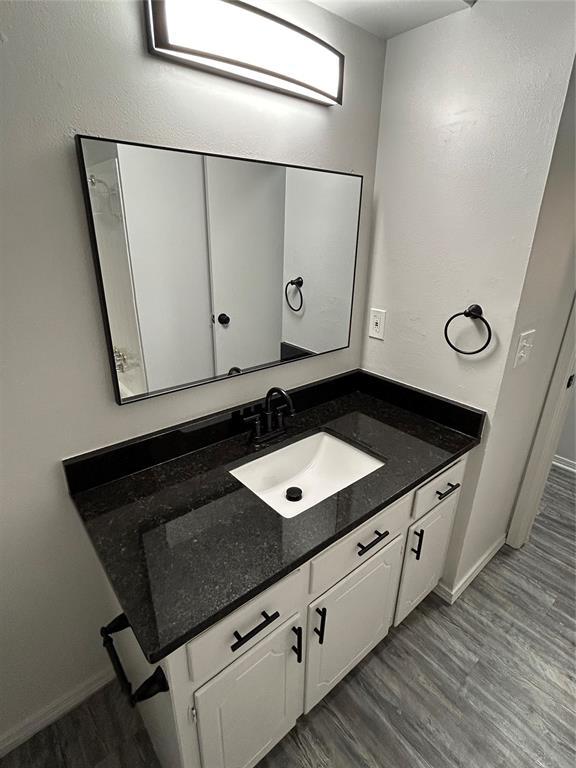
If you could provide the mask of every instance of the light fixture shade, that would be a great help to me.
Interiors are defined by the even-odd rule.
[[[328,105],[342,104],[344,56],[334,48],[310,33],[265,11],[238,0],[147,0],[147,13],[150,53],[173,59],[181,63]]]

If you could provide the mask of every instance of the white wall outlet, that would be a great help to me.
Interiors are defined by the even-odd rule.
[[[534,343],[535,329],[524,332],[520,335],[514,365],[515,368],[520,366],[526,363],[530,356]]]
[[[372,308],[370,311],[369,337],[375,338],[383,340],[384,338],[386,311],[384,310]]]

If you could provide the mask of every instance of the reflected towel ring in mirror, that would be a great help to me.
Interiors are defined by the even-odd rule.
[[[301,311],[303,304],[303,295],[301,289],[304,281],[302,277],[298,277],[286,283],[285,288],[285,295],[286,301],[292,311],[297,312]],[[295,287],[298,292],[300,301],[297,307],[292,304],[288,295],[288,291],[291,286]]]
[[[469,355],[474,355],[479,353],[486,349],[490,343],[492,336],[492,330],[490,325],[487,320],[483,317],[483,310],[481,306],[477,304],[471,304],[465,311],[457,313],[451,316],[446,323],[444,329],[444,336],[449,346],[454,350],[460,354]],[[482,346],[475,350],[467,351],[460,349],[451,342],[448,333],[449,326],[454,319],[461,316],[469,317],[475,320],[480,320],[486,328],[487,332],[487,336],[486,340]]]

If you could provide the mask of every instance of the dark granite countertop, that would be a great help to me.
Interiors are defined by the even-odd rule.
[[[285,439],[259,451],[249,441],[245,432],[100,486],[73,494],[74,501],[144,654],[150,662],[156,662],[263,590],[478,444],[479,436],[470,436],[365,393],[353,392],[304,410],[293,418]],[[378,456],[385,466],[292,519],[283,518],[231,475],[227,470],[321,429]]]

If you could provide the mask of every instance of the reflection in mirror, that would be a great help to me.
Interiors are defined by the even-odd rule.
[[[362,178],[359,176],[97,139],[79,137],[81,167],[88,205],[118,401],[123,402],[345,347],[349,341]]]

